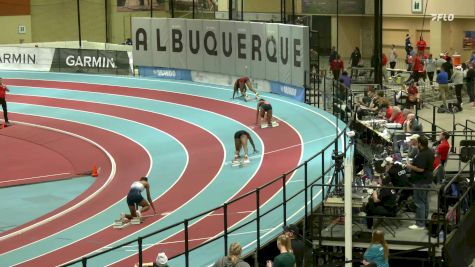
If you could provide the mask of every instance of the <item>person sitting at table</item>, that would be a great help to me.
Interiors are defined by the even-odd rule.
[[[385,119],[388,120],[392,117],[393,109],[393,108],[390,104],[388,99],[385,103],[384,100],[380,105],[379,115],[380,117]]]
[[[394,187],[412,187],[412,185],[409,181],[406,170],[403,166],[401,162],[393,160],[393,157],[387,157],[381,166],[385,168],[385,172],[389,180]],[[397,201],[397,205],[408,200],[407,199],[412,195],[412,190],[394,190],[398,192],[399,197]]]
[[[368,217],[366,218],[367,224],[367,229],[372,229],[373,225],[373,219],[369,216],[377,216],[396,217],[396,196],[392,190],[387,188],[378,188],[373,191],[366,205],[365,210]],[[389,179],[382,179],[382,186],[392,186]]]
[[[406,133],[418,133],[422,132],[422,126],[416,118],[416,116],[414,113],[410,112],[407,116],[405,121],[404,122],[403,127],[403,131]]]
[[[400,108],[398,106],[394,106],[393,109],[392,115],[389,121],[394,123],[398,123],[402,125],[403,125],[405,120],[404,115]]]
[[[409,145],[407,151],[407,158],[413,158],[417,155],[419,151],[418,146],[418,138],[421,137],[417,134],[414,134],[409,137]]]

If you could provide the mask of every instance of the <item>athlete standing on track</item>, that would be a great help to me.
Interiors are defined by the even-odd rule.
[[[265,99],[261,98],[258,103],[257,105],[256,120],[256,124],[259,124],[259,114],[261,118],[261,124],[264,117],[268,124],[268,127],[272,127],[272,108],[271,104],[267,101]]]
[[[238,79],[237,79],[234,85],[233,96],[233,100],[239,88],[242,95],[242,96],[247,97],[246,90],[246,88],[249,88],[256,96],[257,99],[259,97],[259,93],[254,89],[248,77],[242,77]]]
[[[131,187],[127,196],[127,202],[130,212],[130,214],[121,213],[121,219],[125,220],[126,219],[131,219],[135,217],[139,217],[140,219],[142,213],[148,210],[151,206],[156,215],[156,211],[153,202],[150,195],[150,185],[147,177],[141,177],[139,181],[136,181],[132,183]],[[141,193],[145,188],[148,199],[146,201],[141,194]],[[143,207],[138,211],[138,206]]]
[[[2,78],[0,78],[0,102],[1,106],[2,106],[5,123],[6,125],[10,125],[8,118],[7,104],[6,101],[6,92],[7,92],[11,91],[2,83]]]
[[[240,151],[242,147],[244,150],[244,157],[242,163],[245,164],[251,163],[250,162],[248,155],[248,146],[247,144],[248,140],[249,140],[253,148],[255,154],[257,151],[254,143],[249,133],[243,130],[239,130],[241,131],[237,131],[234,135],[235,145],[235,149],[236,149],[234,158],[233,163],[238,163],[240,158]]]

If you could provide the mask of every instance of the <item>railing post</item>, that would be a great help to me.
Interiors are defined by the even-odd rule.
[[[82,259],[82,266],[85,267],[87,266],[87,259],[88,258],[84,257]]]
[[[138,241],[138,252],[139,262],[139,266],[142,267],[143,262],[142,247],[142,237],[139,237],[137,241]]]
[[[282,177],[282,185],[283,191],[282,189],[283,195],[283,225],[285,228],[286,224],[287,213],[286,198],[286,174],[283,174]]]
[[[436,112],[436,106],[433,106],[432,123],[431,129],[432,131],[432,141],[435,142],[436,140],[436,126],[435,122]]]
[[[193,0],[192,3],[193,7],[192,5],[192,19],[195,19],[195,0]]]
[[[189,239],[188,225],[188,221],[186,218],[184,221],[184,230],[185,238],[184,236],[185,248],[185,266],[187,267],[191,266],[189,264],[189,242],[188,237]]]
[[[228,255],[227,251],[228,252],[227,248],[228,246],[228,221],[227,217],[228,209],[228,204],[226,203],[224,203],[223,208],[223,213],[224,219],[223,223],[224,231],[224,255],[226,256]]]
[[[322,193],[322,203],[324,203],[325,197],[325,188],[324,190],[325,182],[325,163],[324,159],[325,151],[323,151],[322,154],[322,160],[321,164],[322,168],[322,179],[321,183],[322,183],[321,187]],[[324,211],[324,204],[322,204],[322,214]],[[313,198],[313,194],[311,197]]]
[[[456,151],[455,144],[455,138],[451,138],[451,152],[455,152]],[[451,135],[455,135],[456,130],[455,117],[455,112],[452,112],[453,118],[453,134]]]
[[[308,187],[308,161],[305,161],[304,166],[304,189],[305,197],[304,195],[305,207],[305,211],[304,216],[305,214],[304,221],[304,229],[307,223],[308,211],[308,191],[307,193]],[[311,209],[313,208],[312,206]]]
[[[257,244],[255,255],[255,266],[259,266],[259,261],[258,261],[260,245],[260,188],[256,188],[256,246]]]
[[[322,78],[323,82],[323,99],[322,97],[323,102],[323,106],[325,111],[326,111],[326,81],[325,72],[324,70],[323,80]]]

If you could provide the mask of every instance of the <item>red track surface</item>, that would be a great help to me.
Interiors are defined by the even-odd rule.
[[[93,164],[100,162],[107,162],[108,160],[105,154],[94,145],[79,138],[66,134],[51,130],[25,125],[17,124],[17,125],[0,130],[0,146],[3,151],[8,151],[8,156],[3,158],[0,164],[0,187],[14,186],[42,182],[51,181],[74,177],[92,169]]]
[[[189,163],[185,172],[181,178],[170,191],[160,197],[156,202],[157,208],[162,211],[175,209],[187,201],[205,186],[217,173],[223,160],[224,152],[219,142],[207,132],[196,126],[161,115],[121,107],[74,101],[61,101],[45,98],[17,96],[10,96],[10,101],[83,110],[131,119],[160,129],[173,135],[190,150]],[[115,177],[121,183],[113,183],[109,185],[106,192],[102,193],[94,199],[94,203],[89,203],[69,215],[75,220],[55,224],[54,228],[49,231],[41,230],[41,234],[31,233],[34,239],[47,236],[98,213],[125,196],[132,181],[146,173],[136,173],[127,177]],[[128,231],[113,231],[103,238],[94,239],[99,247],[124,236]],[[27,242],[18,243],[18,237],[4,244],[0,243],[0,252],[22,245],[27,244]],[[71,254],[60,254],[68,259],[75,256],[81,255],[82,251],[74,250],[68,250]],[[137,157],[133,154],[128,154],[124,160],[145,160],[144,156]],[[32,237],[25,233],[19,238],[31,242]],[[121,163],[122,167],[135,166],[135,162]],[[92,244],[81,249],[90,252]],[[196,179],[196,173],[200,174],[201,179]],[[210,163],[205,165],[201,164],[203,160]],[[45,261],[39,261],[54,264],[49,260]],[[56,254],[54,260],[60,260]],[[121,195],[113,192],[124,192]],[[127,149],[120,149],[127,153]],[[208,144],[203,147],[203,143]],[[116,145],[121,143],[117,141]],[[152,187],[154,182],[152,179]]]
[[[253,125],[254,111],[245,107],[208,99],[180,94],[132,88],[98,85],[88,85],[72,83],[17,80],[11,80],[7,82],[12,85],[19,85],[64,88],[69,88],[75,90],[103,92],[126,95],[131,95],[177,103],[212,111],[229,117],[247,125]],[[282,123],[280,127],[276,128],[271,131],[261,129],[257,132],[264,142],[266,151],[273,151],[292,146],[293,148],[283,150],[264,156],[262,165],[256,175],[237,195],[243,194],[293,168],[300,162],[301,146],[293,146],[301,141],[298,136],[287,124]],[[85,239],[59,250],[28,262],[29,265],[47,262],[51,264],[59,264],[94,250],[116,240],[120,236],[118,232],[108,228]],[[83,102],[56,100],[34,97],[10,96],[9,101],[65,107],[89,110],[93,105],[93,111],[101,111],[101,105],[93,104],[87,104]],[[190,238],[211,236],[222,231],[222,226],[217,225],[218,218],[208,217],[190,228]],[[179,195],[170,193],[169,199],[164,196],[157,201],[165,210],[171,210]],[[251,199],[240,201],[231,207],[230,212],[248,210],[255,202]],[[274,190],[265,191],[261,196],[261,203],[267,201],[281,185],[276,184]],[[106,111],[117,110],[117,116],[125,117],[130,116],[130,112],[120,112],[120,107],[109,106]],[[230,224],[242,219],[245,215],[230,216]],[[153,259],[152,250],[146,250],[145,259]],[[182,239],[181,233],[172,237],[168,241]],[[178,243],[176,252],[183,251],[183,246]],[[147,220],[146,225],[160,219],[154,218]],[[91,243],[94,240],[103,240],[104,244]],[[121,233],[131,234],[135,229],[126,230]],[[136,120],[141,117],[134,115],[131,119]],[[134,261],[130,259],[124,264],[128,265]],[[201,242],[191,244],[192,247]],[[194,187],[197,181],[192,181]],[[163,130],[163,123],[159,127]],[[186,188],[185,193],[191,189]]]

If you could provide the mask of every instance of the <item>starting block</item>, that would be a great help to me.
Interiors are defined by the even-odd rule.
[[[262,123],[261,125],[261,129],[267,128],[269,127],[268,123]],[[276,127],[279,126],[279,123],[275,121],[272,121],[272,127]]]
[[[141,223],[142,221],[141,219],[137,217],[125,222],[123,220],[119,219],[120,220],[115,220],[112,226],[113,226],[114,229],[123,229],[129,226],[130,225],[137,225]]]
[[[237,167],[241,168],[246,166],[249,165],[250,162],[245,163],[241,160],[237,161],[233,160],[231,163],[232,163],[232,167]]]

